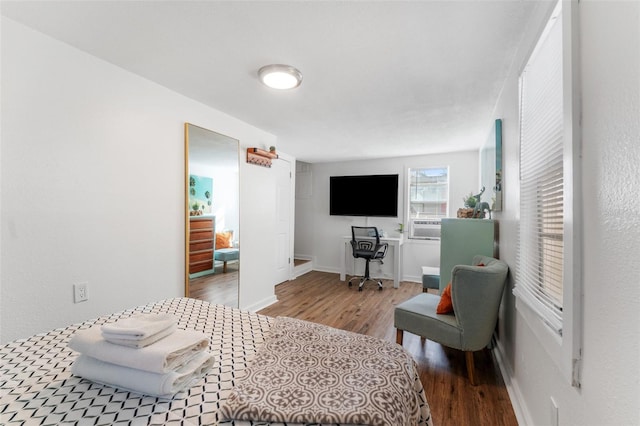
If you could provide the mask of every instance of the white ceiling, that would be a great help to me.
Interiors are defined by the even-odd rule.
[[[278,150],[308,162],[315,162],[417,155],[479,148],[488,136],[493,120],[494,107],[535,1],[511,0],[433,1],[53,1],[3,1],[1,14],[278,136]],[[295,66],[305,75],[301,87],[280,93],[259,84],[256,70],[271,62]]]

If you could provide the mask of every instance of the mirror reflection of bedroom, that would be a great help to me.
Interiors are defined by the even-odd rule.
[[[239,232],[238,193],[239,189],[238,172],[238,141],[210,130],[186,123],[185,128],[185,181],[186,185],[185,244],[185,294],[189,297],[227,306],[238,307],[239,261]]]

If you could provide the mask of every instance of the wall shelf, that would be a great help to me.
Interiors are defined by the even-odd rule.
[[[278,155],[274,152],[267,151],[259,148],[247,148],[247,163],[253,164],[265,167],[271,167],[273,159],[277,159]]]

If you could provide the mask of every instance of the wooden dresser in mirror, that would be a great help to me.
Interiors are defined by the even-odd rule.
[[[188,270],[190,275],[202,272],[214,272],[215,232],[215,216],[195,216],[190,217],[189,236],[189,259]]]

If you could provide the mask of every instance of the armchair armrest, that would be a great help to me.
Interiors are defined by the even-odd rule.
[[[372,258],[375,259],[381,259],[385,257],[388,247],[388,243],[381,243],[377,245],[376,244],[375,252]]]

